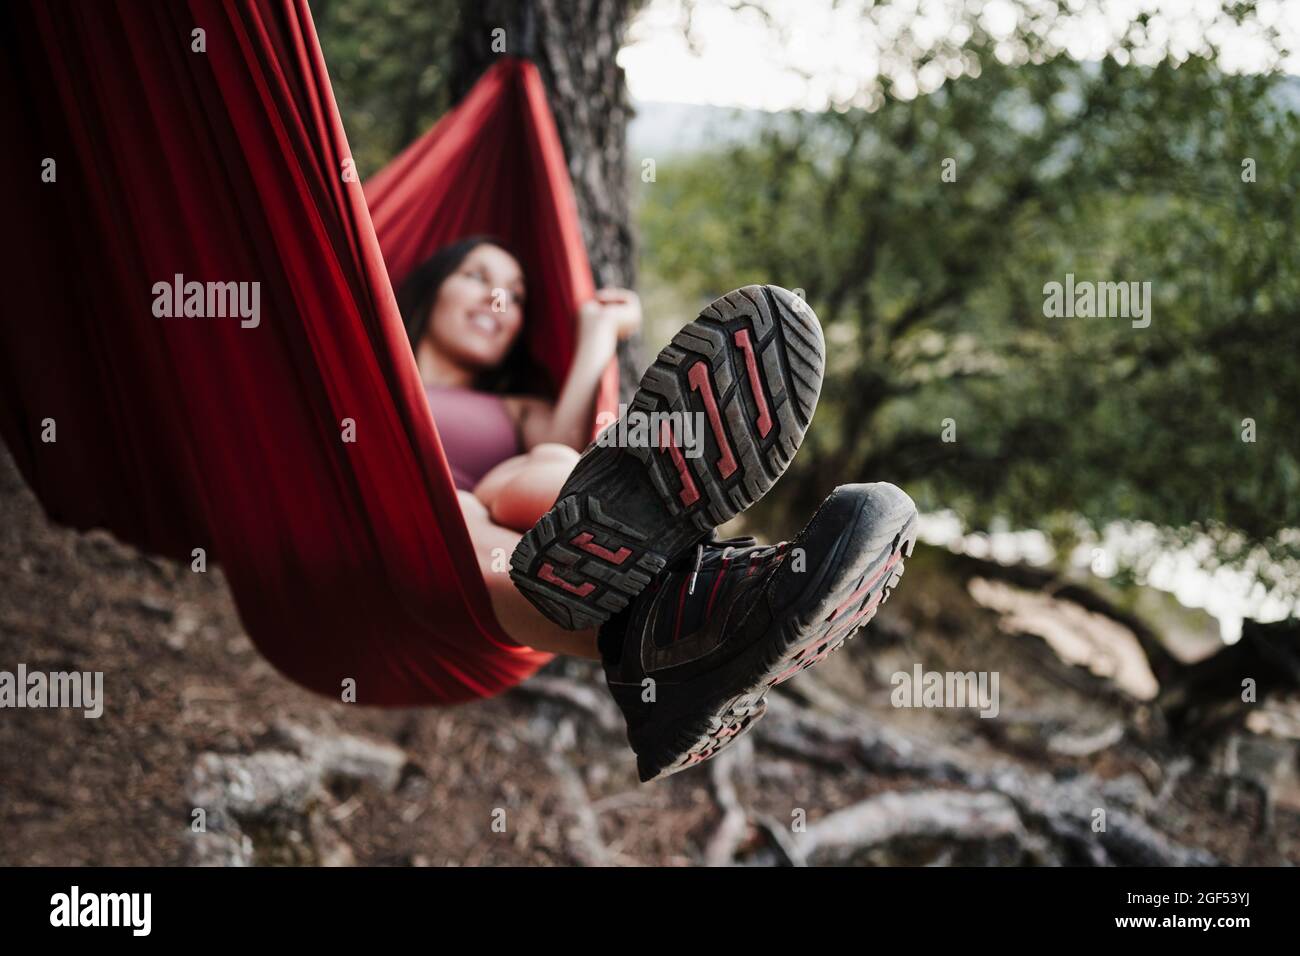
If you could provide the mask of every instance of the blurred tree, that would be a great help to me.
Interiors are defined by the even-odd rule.
[[[460,8],[456,0],[351,0],[312,0],[311,9],[360,176],[365,179],[427,128],[453,103],[449,72]]]
[[[1043,527],[1077,514],[1098,528],[1114,520],[1148,520],[1180,534],[1209,531],[1219,539],[1218,559],[1240,562],[1262,544],[1276,556],[1299,555],[1300,477],[1300,320],[1297,170],[1300,135],[1296,82],[1273,74],[1234,77],[1201,56],[1149,67],[1077,61],[1057,52],[1008,65],[978,28],[962,52],[971,73],[917,98],[897,97],[888,78],[868,108],[775,116],[754,140],[660,167],[657,184],[644,190],[641,217],[647,268],[703,298],[752,281],[802,288],[825,325],[831,356],[818,419],[780,492],[760,505],[774,526],[789,532],[836,483],[881,479],[904,483],[924,507],[951,507],[976,528],[1002,517],[1018,526]],[[1150,327],[1121,318],[1057,318],[1046,316],[1044,286],[1069,274],[1078,280],[1151,282]],[[1246,418],[1255,422],[1255,443],[1242,441]],[[1296,579],[1268,581],[1295,594]]]

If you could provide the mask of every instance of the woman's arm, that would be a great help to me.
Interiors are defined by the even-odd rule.
[[[600,289],[593,300],[584,304],[579,311],[577,347],[569,373],[554,406],[539,400],[521,400],[516,407],[525,448],[532,448],[542,443],[555,442],[582,451],[591,440],[594,396],[602,374],[616,351],[618,342],[633,334],[641,325],[641,308],[638,296],[628,289]]]

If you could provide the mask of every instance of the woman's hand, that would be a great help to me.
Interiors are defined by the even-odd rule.
[[[619,341],[625,340],[638,331],[642,323],[642,312],[639,297],[632,290],[617,288],[605,288],[597,291],[594,298],[583,304],[579,311],[580,334],[585,338],[598,329],[605,327],[612,327]]]
[[[594,397],[602,375],[616,351],[617,342],[627,338],[640,329],[642,320],[640,300],[633,291],[616,288],[605,288],[596,292],[592,300],[582,304],[578,313],[578,347],[565,382],[554,405],[545,411],[537,411],[522,418],[521,427],[526,447],[532,448],[539,444],[552,442],[566,445],[579,452],[583,451],[591,437]]]

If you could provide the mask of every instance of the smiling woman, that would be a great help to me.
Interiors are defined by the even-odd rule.
[[[500,240],[484,236],[465,239],[439,250],[411,274],[398,293],[407,333],[417,360],[424,383],[501,392],[526,388],[519,379],[526,373],[527,353],[519,333],[522,324],[525,287],[523,271],[514,255]]]
[[[523,320],[524,275],[516,259],[497,241],[475,236],[439,250],[405,282],[401,295],[405,323],[425,389],[457,489],[471,492],[491,469],[524,450],[516,418],[502,393],[526,391],[527,351],[519,334]]]
[[[589,438],[596,389],[619,341],[640,327],[640,305],[634,292],[604,288],[577,311],[578,342],[573,360],[555,402],[536,394],[538,378],[522,334],[528,282],[518,258],[499,238],[474,235],[437,250],[403,282],[397,294],[407,335],[458,493],[466,524],[498,619],[509,632],[539,649],[595,657],[595,632],[563,630],[536,614],[504,575],[504,560],[527,530],[552,506]]]

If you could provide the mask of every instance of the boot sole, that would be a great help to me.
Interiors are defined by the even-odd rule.
[[[638,756],[638,773],[643,782],[677,773],[710,759],[745,734],[765,714],[768,691],[824,659],[870,621],[901,580],[905,557],[911,556],[916,539],[917,511],[909,496],[894,486],[881,483],[857,488],[869,491],[852,524],[839,536],[809,587],[782,612],[780,624],[746,653],[739,663],[741,692],[731,694],[664,733],[673,746]],[[811,532],[826,508],[825,502],[799,538]]]
[[[667,413],[702,416],[702,453],[691,458],[682,447],[682,417],[660,422],[660,432],[634,447],[602,443],[623,433],[624,420],[608,428],[583,454],[552,507],[523,537],[511,556],[511,576],[517,588],[548,618],[567,629],[595,628],[626,607],[664,567],[694,546],[701,538],[760,499],[787,469],[810,423],[819,397],[825,362],[824,340],[817,318],[803,300],[776,286],[747,286],[714,301],[673,337],[644,375],[623,419],[653,423],[643,416]]]

